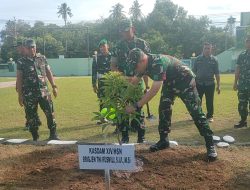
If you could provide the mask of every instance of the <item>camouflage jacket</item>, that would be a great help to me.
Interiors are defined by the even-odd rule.
[[[135,48],[140,48],[143,52],[147,54],[151,52],[150,48],[147,42],[142,39],[138,38],[135,36],[133,40],[129,41],[123,40],[117,43],[117,44],[112,51],[112,57],[116,57],[118,60],[118,64],[117,66],[119,71],[124,73],[124,75],[129,76],[133,76],[134,74],[130,68],[129,70],[129,67],[127,63],[127,58],[130,50],[134,49]]]
[[[175,84],[180,85],[184,85],[189,84],[191,80],[195,77],[194,73],[186,66],[182,65],[180,60],[177,59],[171,56],[165,55],[148,54],[148,65],[147,69],[145,73],[137,74],[137,76],[141,77],[145,75],[149,76],[152,80],[157,81],[165,81],[170,84],[173,85]]]
[[[236,64],[238,65],[240,72],[239,78],[238,85],[239,90],[250,89],[250,52],[249,52],[246,50],[239,55],[239,56]]]
[[[93,57],[92,70],[92,85],[95,86],[97,82],[97,79],[102,78],[102,75],[110,71],[111,54],[110,52],[108,55],[98,54],[98,55]]]
[[[50,66],[49,66],[45,57],[46,56],[40,55],[42,54],[38,54],[33,58],[24,57],[18,60],[17,65],[17,70],[21,71],[23,79],[22,77],[23,84],[22,89],[23,93],[27,92],[30,89],[40,92],[42,97],[47,96],[49,95],[49,91],[47,83],[47,79],[46,70],[50,70]]]

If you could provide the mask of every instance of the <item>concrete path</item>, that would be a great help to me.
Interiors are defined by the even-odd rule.
[[[16,83],[16,81],[9,81],[7,82],[0,82],[0,88],[14,87],[15,87]]]

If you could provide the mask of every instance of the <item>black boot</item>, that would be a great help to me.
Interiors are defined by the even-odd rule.
[[[50,129],[50,135],[48,139],[49,140],[60,140],[57,135],[56,131],[56,127],[54,127]]]
[[[122,131],[122,139],[121,140],[122,144],[128,144],[129,142],[129,136],[128,131]]]
[[[240,128],[247,127],[247,122],[242,120],[240,122],[234,125],[234,128],[239,129]]]
[[[145,129],[141,129],[141,127],[138,131],[138,134],[137,143],[144,143],[145,141]]]
[[[153,152],[161,150],[168,148],[169,148],[170,144],[169,143],[168,134],[162,133],[160,135],[160,140],[155,144],[151,146],[150,147],[150,151]]]
[[[38,128],[36,127],[34,128],[30,128],[30,131],[32,135],[33,141],[37,141],[39,139]]]
[[[212,136],[205,136],[207,137],[203,137],[205,138],[207,153],[207,157],[209,162],[215,161],[217,159],[217,155],[218,156],[214,145],[213,138]]]

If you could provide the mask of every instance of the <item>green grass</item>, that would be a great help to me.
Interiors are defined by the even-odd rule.
[[[17,80],[13,77],[0,77],[0,82],[4,82],[13,81]]]
[[[89,142],[99,142],[103,141],[103,138],[100,126],[96,125],[91,119],[94,115],[91,113],[98,110],[98,103],[96,95],[92,91],[90,77],[71,77],[57,79],[57,84],[59,88],[59,95],[57,99],[54,99],[54,103],[56,112],[56,118],[58,126],[58,132],[61,138],[66,140],[77,139]],[[250,128],[241,129],[237,130],[233,129],[233,124],[239,120],[237,109],[237,94],[232,89],[233,79],[233,75],[222,75],[222,90],[221,95],[215,95],[215,113],[214,117],[215,121],[211,126],[216,135],[224,135],[228,134],[234,136],[238,142],[245,142],[249,141]],[[17,99],[17,95],[14,88],[5,88],[0,90],[1,105],[0,108],[0,137],[15,138],[31,138],[30,134],[27,131],[23,131],[25,121],[23,108],[18,105]],[[187,142],[202,141],[202,138],[199,136],[198,131],[192,121],[190,121],[190,117],[185,107],[179,99],[177,99],[173,107],[172,132],[170,136],[171,139],[186,143]],[[157,120],[153,123],[147,122],[147,129],[146,136],[147,140],[152,141],[158,140]],[[39,114],[43,124],[40,128],[40,132],[41,140],[48,138],[48,131],[44,115],[39,108]],[[158,116],[157,112],[160,93],[150,102],[150,107],[154,115]],[[108,142],[116,142],[116,137],[112,134],[113,128],[112,126],[109,130]],[[136,138],[136,133],[131,133],[131,142],[135,142]]]

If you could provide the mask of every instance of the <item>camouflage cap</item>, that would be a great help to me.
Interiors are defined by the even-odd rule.
[[[125,32],[129,30],[133,25],[132,26],[132,21],[130,19],[126,18],[125,18],[121,20],[119,24],[119,32]]]
[[[25,42],[25,46],[28,47],[36,47],[36,44],[34,40],[32,39],[27,39]]]
[[[103,45],[108,44],[108,41],[105,39],[103,39],[99,42],[98,47],[99,47]]]
[[[136,66],[140,61],[143,56],[143,54],[144,54],[142,50],[138,48],[135,48],[130,51],[127,59],[127,63],[131,66],[135,68]]]

